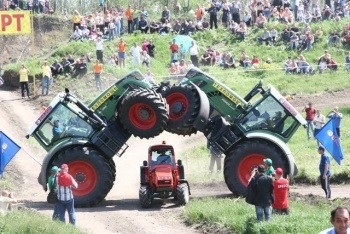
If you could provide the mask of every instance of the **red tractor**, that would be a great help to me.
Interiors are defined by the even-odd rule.
[[[175,161],[175,155],[173,146],[166,144],[163,140],[163,144],[150,146],[148,152],[148,163],[146,160],[140,168],[140,175],[141,185],[139,191],[139,200],[142,207],[147,208],[151,206],[154,198],[156,197],[164,199],[172,197],[177,201],[179,205],[184,205],[189,202],[190,188],[184,174],[184,168],[181,160]]]

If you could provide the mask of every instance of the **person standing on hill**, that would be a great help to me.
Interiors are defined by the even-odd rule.
[[[118,52],[119,62],[120,68],[124,67],[125,69],[125,57],[126,47],[127,45],[121,37],[119,44],[118,45]]]
[[[131,5],[129,5],[127,10],[125,11],[125,15],[127,19],[128,30],[128,34],[134,33],[133,32],[133,14],[134,10],[131,7]]]
[[[316,114],[313,120],[314,128],[314,135],[315,137],[324,125],[325,123],[325,116],[321,114],[321,111],[320,110],[316,110]],[[317,141],[317,146],[320,146],[320,144],[318,140]]]
[[[96,46],[96,56],[97,60],[99,60],[103,65],[103,42],[101,38],[102,37],[97,37],[95,44]]]
[[[340,138],[341,134],[340,133],[340,129],[341,119],[343,118],[343,114],[339,112],[339,109],[337,105],[328,115],[329,118],[333,119],[336,130],[339,138]]]
[[[274,201],[273,192],[273,182],[272,177],[265,174],[265,165],[259,165],[257,169],[254,168],[251,173],[251,178],[249,181],[247,191],[247,198],[250,197],[249,201],[246,199],[248,203],[255,205],[256,215],[258,221],[263,221],[263,217],[265,216],[265,221],[269,221],[271,214],[271,205]]]
[[[96,86],[98,91],[102,91],[101,83],[101,79],[100,75],[101,75],[103,69],[103,65],[99,63],[99,61],[97,58],[96,62],[93,67],[93,71],[95,76],[95,80]]]
[[[73,195],[72,188],[78,188],[78,184],[77,183],[74,179],[68,172],[68,165],[66,164],[62,164],[61,167],[61,171],[58,175],[58,186],[57,184],[58,192],[58,209],[57,207],[58,214],[60,221],[65,222],[65,212],[67,209],[69,216],[69,222],[73,225],[75,225],[76,221],[74,203],[74,199]]]
[[[283,178],[283,171],[281,168],[277,168],[275,172],[275,182],[274,180],[273,185],[274,203],[272,204],[273,212],[273,213],[280,214],[284,214],[289,215],[288,193],[289,187],[289,182],[287,179]]]
[[[71,18],[73,22],[73,32],[75,31],[76,27],[77,26],[80,30],[81,26],[82,17],[77,10],[74,10],[74,12],[72,18]]]
[[[314,133],[314,129],[313,120],[315,116],[316,112],[317,111],[313,108],[313,104],[310,102],[305,106],[303,110],[304,111],[306,112],[307,130],[307,136],[309,140],[311,139],[311,135],[312,134]],[[312,133],[310,134],[310,131]]]
[[[218,28],[217,21],[217,13],[218,9],[215,2],[213,2],[210,7],[207,11],[209,12],[210,18],[210,29],[214,29],[213,28],[214,25],[216,30]]]
[[[198,68],[199,66],[199,60],[198,56],[199,52],[199,48],[192,39],[191,44],[191,46],[189,48],[189,52],[191,61],[194,66]]]
[[[46,60],[41,67],[42,69],[42,95],[48,95],[50,86],[51,79],[52,75],[50,65],[49,67]],[[46,93],[45,91],[46,89]]]
[[[25,96],[24,95],[24,90],[26,90],[26,92],[29,99],[30,97],[29,89],[28,86],[28,76],[30,71],[28,69],[23,63],[19,71],[20,77],[20,82],[21,88],[22,100]]]
[[[323,190],[324,190],[326,195],[326,199],[330,199],[331,197],[330,180],[330,174],[331,176],[330,167],[330,162],[329,155],[328,157],[325,153],[325,149],[323,146],[319,146],[318,149],[318,153],[321,155],[319,167],[320,175],[321,186]]]

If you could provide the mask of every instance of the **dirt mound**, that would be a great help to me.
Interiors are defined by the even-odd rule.
[[[34,46],[33,43],[33,39],[32,35],[0,36],[0,50],[2,51],[2,55],[0,58],[0,64],[16,63],[24,60],[32,56],[44,57],[46,56],[44,48],[53,48],[63,41],[67,40],[71,32],[69,30],[71,23],[67,20],[54,17],[50,15],[41,14],[43,15],[35,15],[33,19],[34,21]]]

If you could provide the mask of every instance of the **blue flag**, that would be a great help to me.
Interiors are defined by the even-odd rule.
[[[5,134],[4,133],[0,131],[0,173],[3,173],[6,166],[20,149],[21,147],[19,146]]]
[[[334,120],[332,117],[322,128],[317,134],[315,137],[325,148],[332,156],[340,166],[342,158],[343,160],[343,155],[340,143],[340,140],[337,134],[336,129],[334,124]]]

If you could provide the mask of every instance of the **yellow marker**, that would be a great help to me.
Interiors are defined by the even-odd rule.
[[[90,109],[95,110],[98,108],[108,99],[118,90],[118,87],[114,86],[108,90],[106,94],[101,97],[92,107],[92,108]]]
[[[229,99],[234,103],[237,104],[235,105],[241,104],[239,100],[223,87],[216,83],[214,83],[213,86],[214,87],[221,93]]]

